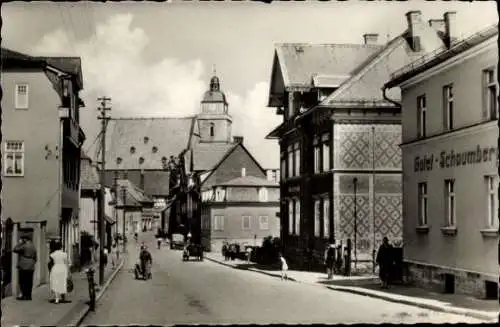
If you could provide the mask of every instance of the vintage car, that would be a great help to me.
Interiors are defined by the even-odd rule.
[[[199,261],[203,261],[203,246],[199,244],[189,244],[184,248],[183,255],[183,261],[188,261],[190,257],[196,257]]]
[[[170,245],[170,249],[183,249],[184,247],[184,236],[181,234],[173,234],[171,240]]]

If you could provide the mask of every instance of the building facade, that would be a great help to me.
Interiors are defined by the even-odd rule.
[[[424,23],[419,12],[408,12],[408,30],[385,44],[379,44],[376,34],[364,34],[364,44],[303,45],[299,44],[278,45],[276,48],[268,106],[277,108],[277,114],[283,115],[283,123],[267,136],[279,139],[281,150],[281,214],[283,242],[286,254],[295,265],[321,268],[325,246],[330,243],[346,246],[349,239],[352,243],[352,260],[372,264],[376,250],[385,235],[394,243],[400,244],[402,237],[401,153],[399,146],[401,139],[401,125],[400,104],[381,92],[381,88],[389,78],[392,72],[443,46],[443,40],[436,29]],[[397,90],[389,95],[398,98]]]
[[[213,185],[211,189],[205,189],[202,194],[201,215],[201,224],[202,244],[207,251],[220,252],[224,242],[240,244],[242,249],[246,245],[260,246],[265,236],[280,237],[280,222],[276,214],[279,210],[279,185],[272,181],[251,176],[245,176],[246,171],[242,168],[242,176],[227,182]]]
[[[78,227],[80,171],[80,153],[85,136],[79,124],[79,110],[84,105],[78,94],[83,87],[80,58],[34,57],[2,48],[2,82],[3,94],[2,101],[3,137],[2,146],[3,162],[2,179],[3,183],[2,204],[2,220],[10,218],[16,227],[12,230],[15,246],[21,233],[31,234],[40,254],[35,273],[35,285],[46,282],[48,277],[47,266],[47,240],[51,238],[60,238],[72,261],[73,247],[78,243]]]
[[[498,50],[497,44],[498,26],[496,25],[464,40],[452,40],[447,48],[428,57],[417,65],[406,67],[396,73],[386,87],[400,86],[402,93],[403,119],[403,165],[405,262],[409,265],[410,278],[420,285],[451,293],[456,292],[491,298],[498,297],[498,157],[498,84],[497,80]]]

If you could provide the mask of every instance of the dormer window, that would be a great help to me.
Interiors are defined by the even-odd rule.
[[[139,164],[143,164],[144,163],[144,159],[145,158],[141,157],[139,159]]]
[[[133,145],[131,148],[130,146],[130,153],[133,154],[135,153],[136,149]]]
[[[147,144],[149,141],[149,137],[145,136],[144,139],[144,144]]]
[[[116,162],[118,165],[122,163],[122,159],[123,158],[119,157],[117,159],[116,157]]]
[[[152,152],[155,153],[159,152],[158,151],[158,147],[154,146],[152,148]]]
[[[263,187],[259,189],[259,201],[262,202],[267,202],[268,200],[268,192],[267,188]]]

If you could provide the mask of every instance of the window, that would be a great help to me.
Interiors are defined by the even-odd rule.
[[[484,111],[486,116],[489,120],[493,120],[498,118],[498,104],[497,83],[495,73],[495,69],[488,69],[483,71],[484,91]]]
[[[418,184],[418,200],[419,206],[418,208],[419,226],[426,226],[428,223],[427,208],[428,204],[427,187],[427,182],[423,182]]]
[[[417,136],[420,137],[425,137],[426,135],[426,96],[424,95],[420,95],[422,96],[417,97],[417,123],[418,127]]]
[[[215,127],[214,123],[210,123],[210,137],[214,137],[215,133]]]
[[[298,142],[294,144],[294,175],[296,176],[300,176],[300,143]]]
[[[288,177],[292,177],[294,176],[294,172],[293,155],[293,147],[291,144],[288,148]]]
[[[281,180],[285,180],[286,178],[285,174],[286,172],[286,152],[281,152],[281,163],[280,176]]]
[[[249,216],[242,216],[242,229],[245,230],[251,229],[251,217]]]
[[[144,139],[144,144],[147,144],[149,141],[149,137],[145,136]]]
[[[293,200],[288,200],[288,231],[289,235],[293,235],[294,233],[294,204]]]
[[[314,236],[318,237],[320,236],[321,222],[321,203],[319,199],[316,199],[314,202]]]
[[[297,199],[295,201],[295,235],[300,235],[300,201],[301,200]]]
[[[497,195],[498,185],[498,181],[496,176],[486,176],[486,183],[488,194],[488,203],[487,201],[488,209],[488,213],[487,228],[498,228],[498,199]]]
[[[319,139],[316,137],[313,142],[314,150],[314,173],[319,173],[321,170],[321,161],[320,163],[321,157],[321,149],[319,143]]]
[[[133,154],[134,154],[136,150],[134,146],[133,146],[131,147],[130,148],[130,153]]]
[[[24,176],[24,141],[6,141],[5,146],[4,158],[5,176]]]
[[[121,164],[122,160],[122,158],[121,157],[117,157],[116,159],[116,163],[119,164]]]
[[[444,111],[444,115],[445,129],[448,130],[453,130],[454,128],[454,109],[453,90],[453,86],[451,83],[450,85],[444,86],[443,89],[443,97]]]
[[[278,233],[281,229],[281,219],[277,217],[275,218],[276,220],[276,226]]]
[[[323,201],[323,234],[324,238],[329,238],[331,233],[330,228],[330,199],[328,198],[324,198]]]
[[[215,215],[214,218],[214,230],[223,231],[224,229],[224,216],[220,215]]]
[[[225,201],[225,189],[223,188],[217,188],[216,191],[216,201],[223,202],[221,201]]]
[[[141,157],[139,159],[139,163],[141,166],[144,162],[144,159],[145,158]]]
[[[18,109],[28,109],[29,103],[29,98],[28,94],[29,88],[28,84],[18,84],[16,85],[15,96],[15,108]]]
[[[267,230],[269,229],[269,225],[268,216],[260,216],[259,219],[259,226],[261,230]]]
[[[330,149],[329,138],[329,134],[323,134],[321,139],[322,143],[322,163],[323,161],[322,167],[322,171],[329,171],[331,167],[330,164]]]
[[[152,148],[152,152],[155,153],[159,152],[158,151],[158,147],[154,146]]]
[[[446,227],[455,227],[455,222],[456,224],[455,217],[456,219],[455,207],[456,209],[455,200],[455,180],[445,180],[446,208]]]
[[[267,202],[268,200],[268,192],[267,188],[260,188],[259,191],[259,201],[262,202]]]

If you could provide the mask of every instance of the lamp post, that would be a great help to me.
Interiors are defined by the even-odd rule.
[[[353,178],[354,198],[354,247],[354,267],[356,271],[357,265],[357,183],[358,181],[357,176]]]

